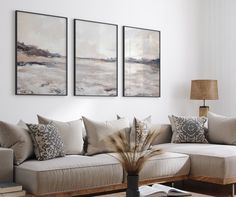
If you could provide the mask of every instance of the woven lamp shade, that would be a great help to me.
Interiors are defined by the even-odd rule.
[[[190,98],[194,100],[217,100],[218,98],[218,87],[217,80],[192,80],[191,85],[191,94]]]

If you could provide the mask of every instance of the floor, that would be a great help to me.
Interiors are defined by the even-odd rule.
[[[222,197],[230,197],[231,195],[231,185],[222,186],[222,185],[211,184],[199,182],[193,181],[185,181],[182,187],[186,190],[193,192],[200,193],[204,195],[202,196]]]
[[[192,181],[186,181],[183,183],[176,183],[176,187],[183,189],[192,193],[192,197],[230,197],[231,195],[231,187],[230,185],[226,186],[217,185],[213,184],[204,183]],[[125,192],[119,192],[121,193],[113,194],[101,195],[98,197],[125,197]]]

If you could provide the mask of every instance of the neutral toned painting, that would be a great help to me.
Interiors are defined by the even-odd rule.
[[[67,18],[21,11],[16,11],[16,95],[58,95],[60,96],[67,95]]]
[[[81,20],[74,20],[75,38],[75,87],[74,94],[81,96],[117,96],[117,25],[110,24],[91,21]]]
[[[124,26],[123,29],[123,65],[123,87],[123,95],[129,97],[160,97],[160,32],[155,30],[151,30],[131,27]]]

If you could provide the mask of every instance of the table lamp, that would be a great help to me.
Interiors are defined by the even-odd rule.
[[[218,98],[218,89],[217,80],[192,80],[191,83],[191,94],[190,99],[195,100],[203,100],[203,106],[200,106],[199,111],[199,116],[207,116],[207,114],[209,110],[209,106],[206,106],[205,103],[206,100],[217,100]]]

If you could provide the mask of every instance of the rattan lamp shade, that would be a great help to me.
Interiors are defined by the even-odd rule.
[[[190,98],[194,100],[217,100],[218,98],[218,89],[217,80],[192,80],[191,87],[191,94]]]

